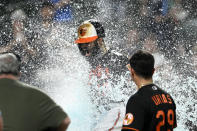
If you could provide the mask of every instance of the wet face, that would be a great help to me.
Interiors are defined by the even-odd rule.
[[[98,46],[97,40],[94,41],[89,43],[82,43],[78,44],[78,47],[82,55],[88,57],[92,56],[96,56],[98,53],[100,49]]]

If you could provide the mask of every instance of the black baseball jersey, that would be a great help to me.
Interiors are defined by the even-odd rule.
[[[128,70],[126,67],[129,61],[127,57],[123,55],[112,50],[109,50],[107,53],[100,57],[89,60],[90,63],[92,67],[92,71],[91,69],[89,76],[90,82],[90,84],[92,80],[95,81],[92,79],[96,78],[98,85],[98,87],[105,86],[108,82],[109,81],[113,81],[113,84],[117,84],[115,83],[118,82],[120,77],[123,75],[125,75]]]
[[[92,68],[96,68],[98,66],[102,66],[104,68],[109,68],[109,71],[113,74],[117,74],[119,75],[126,71],[128,71],[128,68],[127,70],[126,66],[129,62],[128,58],[122,54],[117,52],[114,50],[109,50],[109,51],[100,57],[94,58],[93,60],[89,61],[92,67]]]
[[[127,104],[126,109],[126,114],[123,123],[122,131],[172,131],[174,127],[175,128],[177,124],[176,119],[176,106],[171,96],[166,92],[161,89],[157,86],[153,84],[152,84],[141,87],[137,92],[137,93],[130,97]]]
[[[103,55],[99,57],[94,57],[94,59],[89,60],[89,62],[91,66],[91,70],[89,74],[89,79],[88,84],[93,88],[90,88],[90,93],[92,98],[92,102],[96,104],[98,110],[96,113],[100,114],[111,109],[111,103],[114,101],[121,101],[125,98],[121,97],[115,98],[113,97],[118,94],[117,93],[118,89],[121,93],[122,90],[118,87],[121,83],[121,87],[125,89],[129,84],[127,84],[127,79],[129,75],[129,72],[126,66],[129,61],[125,56],[112,50],[109,50],[108,52]]]

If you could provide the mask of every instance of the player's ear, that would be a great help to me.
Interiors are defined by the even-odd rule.
[[[130,64],[127,64],[126,66],[129,71],[131,71],[131,67]]]
[[[99,47],[102,47],[103,43],[103,39],[102,38],[98,38],[97,40]]]
[[[130,71],[132,76],[133,78],[135,74],[135,72],[133,68],[132,67]]]

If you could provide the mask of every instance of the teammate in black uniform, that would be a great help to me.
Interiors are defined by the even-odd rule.
[[[78,47],[82,55],[86,57],[86,58],[89,62],[91,64],[92,68],[96,68],[99,66],[100,66],[106,69],[107,68],[109,69],[109,73],[112,74],[121,74],[122,70],[125,72],[126,69],[125,66],[126,65],[128,61],[127,57],[126,57],[119,53],[114,50],[107,50],[105,43],[103,38],[105,37],[105,32],[103,27],[101,23],[95,20],[88,20],[84,22],[83,22],[78,29],[78,39],[74,42],[78,44]]]
[[[125,73],[127,69],[126,70],[125,65],[127,65],[128,61],[127,57],[113,50],[107,50],[107,49],[104,42],[105,32],[103,27],[101,23],[95,20],[87,20],[80,25],[78,29],[78,39],[74,42],[78,44],[78,47],[82,55],[86,57],[92,68],[92,70],[90,73],[90,85],[93,78],[93,77],[97,77],[98,79],[98,87],[105,86],[106,86],[107,82],[107,80],[115,80],[114,82],[118,80],[117,78],[121,75]]]
[[[101,23],[95,20],[88,20],[86,21],[85,21],[79,26],[78,31],[78,38],[75,42],[78,46],[80,53],[84,56],[91,66],[91,70],[89,74],[89,80],[88,84],[93,88],[90,88],[90,97],[92,97],[92,101],[97,107],[96,117],[99,117],[100,115],[113,108],[113,104],[112,103],[116,102],[120,102],[125,98],[117,97],[117,95],[123,96],[119,87],[121,82],[122,86],[126,91],[127,84],[127,80],[124,80],[125,76],[129,74],[128,69],[126,67],[127,63],[128,65],[128,61],[127,57],[115,51],[116,50],[107,49],[103,38],[105,37],[105,32],[103,27]],[[114,116],[118,116],[118,113],[114,115]],[[127,90],[126,94],[129,91]],[[117,119],[113,118],[115,119],[113,122]]]
[[[127,104],[126,109],[126,114],[123,123],[122,131],[171,131],[177,126],[176,117],[176,106],[171,96],[156,85],[153,82],[152,76],[154,72],[154,58],[150,53],[143,51],[139,50],[132,56],[130,60],[130,65],[129,63],[128,68],[130,71],[132,79],[135,83],[137,85],[138,89],[137,93],[130,97]]]

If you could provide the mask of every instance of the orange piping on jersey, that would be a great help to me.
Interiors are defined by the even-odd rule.
[[[121,129],[131,130],[136,131],[140,131],[137,129],[128,127],[124,127]]]
[[[116,125],[118,121],[120,118],[120,112],[118,112],[118,116],[112,128],[109,129],[109,131],[112,131]]]

